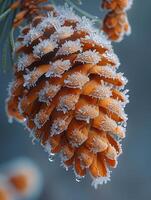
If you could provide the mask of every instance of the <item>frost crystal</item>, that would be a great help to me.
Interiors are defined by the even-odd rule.
[[[39,129],[46,123],[49,118],[49,115],[47,114],[48,113],[42,110],[38,113],[37,113],[34,119],[34,122],[37,128]]]
[[[97,29],[93,29],[93,31],[89,32],[89,35],[85,36],[85,39],[88,39],[93,41],[97,44],[103,47],[110,48],[111,48],[111,42],[108,40],[107,39],[105,35],[104,36],[103,32],[99,32]]]
[[[126,85],[128,81],[128,79],[122,75],[124,74],[122,73],[118,73],[116,77],[120,79],[121,80],[123,85]]]
[[[61,41],[61,39],[65,39],[71,36],[72,34],[73,36],[74,31],[72,27],[73,26],[64,26],[60,27],[56,30],[58,35],[58,37]]]
[[[68,125],[68,123],[67,119],[68,121],[67,117],[64,117],[64,120],[63,118],[59,118],[54,121],[51,128],[50,134],[52,135],[56,135],[61,133],[67,129]]]
[[[47,151],[48,155],[51,155],[52,154],[51,151],[52,148],[49,142],[48,140],[45,145],[43,147],[46,153]]]
[[[79,120],[86,121],[88,123],[91,121],[89,120],[96,118],[99,114],[100,113],[96,111],[96,106],[92,105],[86,105],[84,106],[77,111],[76,114],[76,119]]]
[[[70,110],[74,110],[75,109],[75,105],[78,101],[79,97],[78,95],[74,95],[70,94],[68,95],[62,96],[60,99],[57,109],[57,111],[63,111],[61,112],[65,113]]]
[[[79,31],[89,32],[90,31],[93,29],[93,25],[92,21],[87,18],[84,16],[83,16],[77,24],[75,29]]]
[[[49,84],[49,82],[46,82],[46,84],[44,88],[39,92],[39,101],[42,102],[46,103],[48,106],[50,103],[50,102],[52,99],[57,93],[60,89],[61,87],[61,85],[57,85]]]
[[[29,66],[32,62],[32,60],[30,56],[26,54],[21,54],[23,55],[18,58],[17,69],[18,71],[22,71],[26,68],[25,67]]]
[[[38,30],[39,29],[32,27],[34,28],[31,28],[29,32],[24,36],[23,44],[27,46],[33,42],[34,40],[39,38],[43,33],[42,31]]]
[[[75,61],[83,63],[96,64],[101,60],[101,57],[99,53],[95,51],[89,50],[84,52],[83,52],[79,54],[78,55],[76,59],[75,60]]]
[[[126,113],[125,115],[124,110],[121,103],[120,102],[116,100],[112,100],[112,101],[108,106],[108,110],[111,112],[116,114],[125,121],[127,120]]]
[[[90,96],[94,97],[95,98],[102,99],[109,98],[112,94],[111,89],[108,85],[108,87],[103,84],[102,84],[98,86],[92,91],[92,92]]]
[[[105,177],[101,176],[103,177],[93,178],[92,185],[96,190],[98,187],[98,185],[106,184],[109,180],[110,182],[110,173],[111,173],[108,169],[107,176]]]
[[[103,130],[105,132],[115,132],[115,130],[117,127],[117,125],[115,121],[110,118],[109,118],[106,114],[100,124],[99,128],[101,129],[99,130]]]
[[[76,127],[72,132],[72,140],[69,141],[70,144],[74,147],[78,147],[81,146],[86,140],[87,138],[88,137],[81,133],[83,132],[79,129],[76,129]]]
[[[68,76],[66,80],[64,81],[65,85],[66,86],[70,88],[78,88],[82,89],[82,87],[83,87],[85,83],[89,81],[89,78],[85,75],[78,72],[76,72]]]
[[[57,55],[67,55],[82,51],[82,44],[81,44],[79,39],[78,39],[74,41],[66,41],[59,50],[58,49]]]
[[[79,17],[74,13],[73,8],[68,6],[68,4],[65,4],[64,9],[61,5],[60,8],[58,5],[57,9],[59,13],[61,18],[65,20],[68,19],[66,20],[70,20],[76,22],[80,20],[80,17]]]
[[[117,54],[114,54],[113,50],[109,50],[111,51],[106,51],[103,55],[103,56],[112,62],[114,62],[116,66],[114,67],[118,68],[120,64],[120,62],[117,56],[115,55]]]
[[[30,70],[25,71],[28,73],[22,77],[24,77],[24,82],[25,80],[24,84],[24,88],[25,87],[29,88],[35,86],[36,83],[38,79],[40,74],[38,74],[40,73],[36,71],[36,67],[33,71],[28,71]]]
[[[58,60],[53,63],[50,63],[51,66],[49,71],[46,73],[46,77],[61,77],[63,73],[71,68],[71,65],[70,60]]]
[[[56,29],[62,25],[63,23],[64,22],[59,19],[61,18],[55,17],[54,17],[52,13],[48,13],[48,16],[44,18],[40,24],[38,25],[37,29],[42,30],[46,30],[44,29],[54,27]]]
[[[116,78],[116,71],[109,66],[100,66],[99,69],[100,73],[99,74],[101,77],[104,76],[102,77],[114,79]]]
[[[54,49],[58,47],[57,40],[52,37],[49,38],[51,39],[46,39],[42,41],[37,45],[33,47],[34,51],[33,49],[33,54],[37,57],[41,57],[46,54],[53,51]]]

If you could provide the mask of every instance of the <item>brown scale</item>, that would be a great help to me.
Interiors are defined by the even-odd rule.
[[[125,138],[125,132],[120,123],[127,121],[123,110],[122,103],[126,103],[126,97],[121,89],[126,83],[123,75],[116,72],[118,61],[109,55],[113,53],[111,47],[105,46],[96,42],[92,39],[85,39],[84,36],[89,35],[89,31],[78,31],[73,29],[74,31],[73,35],[67,34],[66,38],[58,40],[58,47],[51,52],[43,51],[44,55],[37,59],[33,53],[33,46],[39,44],[39,37],[28,46],[22,46],[15,52],[19,55],[23,52],[32,58],[30,63],[28,63],[22,71],[17,71],[16,65],[15,80],[11,88],[11,93],[7,101],[7,108],[9,116],[20,121],[26,120],[26,126],[39,141],[44,148],[50,153],[58,153],[62,154],[62,161],[66,167],[73,166],[78,176],[84,176],[87,171],[95,178],[104,177],[108,177],[108,168],[115,168],[117,164],[117,158],[121,152],[121,146],[115,137]],[[66,61],[70,61],[71,66],[67,71],[62,68],[58,68],[62,74],[58,77],[45,77],[46,73],[53,70],[54,64],[57,60]],[[79,39],[81,47],[78,51],[78,47],[73,45],[69,47],[69,53],[64,55],[57,54],[66,42],[71,41],[75,41]],[[42,41],[50,36],[57,31],[54,26],[49,29],[47,27],[47,36],[39,36]],[[66,20],[63,26],[71,26],[75,29],[78,21]],[[28,81],[33,84],[27,86],[25,78],[27,68],[28,70],[33,71],[31,76]],[[30,30],[30,26],[23,29],[19,41],[23,41],[26,35]],[[32,24],[36,27],[43,20],[40,16],[33,20]],[[83,56],[83,60],[78,60],[79,56]],[[92,56],[87,56],[87,53],[92,53]],[[56,12],[58,16],[60,14]],[[18,85],[18,87],[13,86]]]

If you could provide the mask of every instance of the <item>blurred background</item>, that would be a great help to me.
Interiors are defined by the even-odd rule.
[[[120,71],[125,73],[125,75],[129,80],[127,87],[130,91],[130,103],[126,108],[129,118],[126,138],[123,142],[123,153],[119,158],[119,163],[117,168],[112,173],[111,181],[106,185],[100,186],[96,191],[91,186],[89,176],[80,183],[76,182],[72,169],[67,172],[61,167],[59,159],[56,159],[54,162],[50,163],[46,154],[39,145],[33,145],[27,130],[24,130],[21,124],[14,122],[13,124],[9,124],[5,111],[5,100],[7,96],[7,92],[8,84],[12,78],[11,66],[8,66],[9,69],[7,73],[0,72],[0,165],[8,161],[17,157],[23,156],[31,158],[40,168],[45,180],[43,191],[38,200],[75,200],[79,199],[94,200],[134,200],[151,199],[151,171],[149,167],[151,164],[151,87],[151,26],[150,22],[151,18],[151,0],[135,1],[132,8],[128,13],[130,22],[132,27],[132,34],[124,39],[123,42],[114,44],[114,48],[121,61]],[[98,8],[100,0],[83,0],[83,8],[95,15],[101,16],[101,12]]]

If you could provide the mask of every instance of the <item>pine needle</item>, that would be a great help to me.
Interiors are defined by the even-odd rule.
[[[7,70],[7,52],[8,44],[8,40],[6,40],[6,42],[2,50],[2,68],[5,73]]]
[[[0,22],[2,20],[12,11],[10,7],[9,9],[8,9],[0,15]]]
[[[15,47],[14,36],[14,28],[12,28],[10,34],[9,40],[11,49],[11,59],[13,63],[14,60],[14,51]]]

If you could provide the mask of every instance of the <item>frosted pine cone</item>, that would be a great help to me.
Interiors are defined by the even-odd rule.
[[[107,34],[108,38],[113,41],[120,41],[123,39],[124,35],[128,35],[131,33],[131,29],[128,19],[126,11],[131,7],[133,1],[131,0],[103,0],[102,7],[103,8],[109,10],[103,21],[103,28],[102,26],[103,31]]]
[[[102,4],[102,8],[109,10],[110,10],[119,11],[117,10],[121,11],[121,10],[125,11],[129,9],[131,7],[133,0],[103,0]]]
[[[121,146],[117,138],[125,138],[125,126],[127,117],[124,112],[124,108],[128,100],[127,99],[126,91],[122,91],[127,81],[122,73],[117,73],[117,69],[119,65],[119,61],[117,57],[114,53],[110,44],[101,33],[94,28],[90,21],[86,17],[81,18],[74,14],[71,8],[56,8],[56,12],[49,13],[47,17],[35,18],[30,26],[25,27],[18,38],[16,53],[20,55],[15,66],[15,79],[10,88],[10,95],[7,101],[7,110],[9,118],[14,118],[24,123],[31,133],[33,137],[40,141],[45,150],[51,155],[57,153],[61,153],[62,164],[67,168],[72,165],[78,178],[80,178],[86,175],[86,171],[90,173],[93,179],[93,184],[96,188],[98,184],[105,183],[110,179],[110,168],[115,168],[117,164],[117,158],[121,152]]]
[[[14,8],[18,7],[20,10],[20,12],[16,14],[13,24],[14,27],[18,27],[24,20],[28,19],[32,19],[34,16],[43,15],[43,11],[52,11],[53,9],[54,8],[50,5],[45,5],[41,3],[44,3],[49,1],[47,0],[19,0],[21,1],[16,1],[16,2],[12,4],[11,8],[16,7]]]
[[[125,12],[117,13],[113,11],[111,12],[109,12],[106,16],[103,23],[103,29],[105,33],[107,33],[109,39],[113,40],[114,41],[121,41],[126,33],[126,35],[129,35],[131,33],[131,29],[127,18],[127,14]]]

